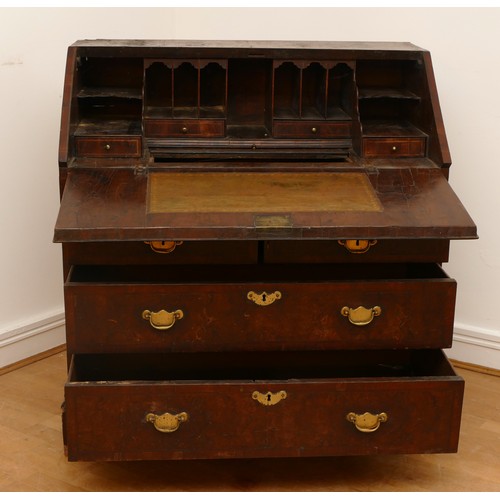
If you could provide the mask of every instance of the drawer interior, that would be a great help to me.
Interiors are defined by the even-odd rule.
[[[402,378],[457,377],[452,367],[441,350],[383,350],[379,351],[333,351],[257,352],[252,354],[237,352],[230,355],[223,353],[87,354],[74,355],[72,362],[68,384],[89,383],[124,383],[192,381],[220,382],[233,380],[258,381],[271,381],[302,380],[361,379]]]
[[[187,266],[74,266],[68,279],[68,284],[75,283],[156,283],[168,284],[213,283],[248,283],[271,282],[277,283],[346,281],[383,280],[450,279],[439,265],[431,263],[398,263],[396,264],[351,264],[282,265],[270,264],[252,265],[218,266],[193,265]]]

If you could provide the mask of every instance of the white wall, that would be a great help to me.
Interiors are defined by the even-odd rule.
[[[459,284],[456,319],[457,340],[452,357],[500,369],[500,302],[497,286],[500,281],[500,236],[497,219],[500,214],[500,168],[496,153],[500,142],[500,29],[500,9],[285,9],[281,8],[247,9],[173,9],[5,9],[0,9],[0,121],[1,155],[0,209],[2,242],[0,246],[0,366],[64,342],[61,264],[59,247],[51,243],[52,231],[58,208],[57,146],[66,49],[74,40],[83,38],[276,39],[410,41],[431,51],[448,138],[453,160],[451,183],[478,225],[481,240],[452,243],[451,262],[446,268]]]

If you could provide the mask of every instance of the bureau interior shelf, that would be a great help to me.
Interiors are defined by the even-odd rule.
[[[420,97],[414,93],[409,90],[405,89],[395,88],[359,88],[359,99],[404,99],[420,101]]]
[[[109,87],[87,87],[81,89],[78,93],[77,97],[82,99],[91,98],[109,98],[132,99],[137,99],[141,100],[142,98],[141,88],[131,88]]]
[[[98,121],[89,119],[82,119],[78,124],[74,132],[75,136],[111,136],[134,135],[141,135],[141,120],[111,119],[102,119]]]
[[[389,137],[393,138],[404,137],[428,137],[425,133],[410,122],[403,120],[399,121],[379,120],[366,120],[362,122],[363,137]]]

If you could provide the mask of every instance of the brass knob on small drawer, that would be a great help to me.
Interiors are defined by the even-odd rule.
[[[371,308],[367,308],[360,306],[354,309],[347,306],[344,306],[341,310],[341,314],[349,319],[349,322],[357,326],[363,326],[367,325],[372,322],[373,318],[380,315],[382,311],[379,306],[375,306]]]
[[[364,433],[368,433],[375,432],[379,428],[381,423],[387,422],[388,418],[387,414],[383,412],[379,414],[372,414],[368,412],[360,415],[353,412],[351,412],[346,415],[346,419],[354,424],[357,430]]]
[[[111,149],[111,145],[110,144],[106,144],[104,148],[105,148],[105,150],[109,151]]]
[[[316,133],[317,132],[317,128],[316,127],[312,127],[311,131],[312,133]]]
[[[153,312],[149,310],[144,310],[142,313],[142,318],[149,321],[152,327],[158,330],[166,330],[172,328],[177,320],[183,319],[184,315],[183,310],[177,310],[173,312],[169,312],[165,310],[162,310],[157,312]]]
[[[181,132],[182,130],[182,133],[186,134],[188,132],[188,128],[186,127],[182,127]]]
[[[396,152],[397,150],[397,146],[392,146],[392,148],[391,148],[393,152]]]
[[[161,415],[157,415],[153,413],[148,413],[146,416],[146,422],[149,422],[153,424],[156,430],[160,432],[167,433],[171,433],[177,430],[182,422],[186,422],[189,418],[187,412],[182,412],[175,415],[169,413],[165,413]]]

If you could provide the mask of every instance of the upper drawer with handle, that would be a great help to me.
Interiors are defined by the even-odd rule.
[[[335,349],[424,348],[450,346],[452,337],[456,284],[438,265],[377,265],[240,266],[127,266],[75,266],[70,274],[65,286],[65,299],[69,313],[67,319],[68,349],[83,352],[169,351],[295,349]]]
[[[75,137],[75,145],[76,155],[82,157],[140,157],[142,153],[141,150],[141,137],[104,137]]]

